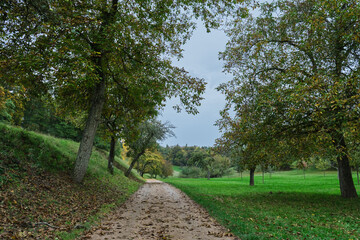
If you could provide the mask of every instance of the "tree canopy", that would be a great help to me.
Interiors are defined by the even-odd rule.
[[[175,127],[168,122],[162,123],[160,121],[151,119],[142,123],[138,127],[138,134],[135,138],[131,137],[128,137],[128,140],[125,139],[126,144],[129,146],[129,150],[126,155],[132,158],[130,165],[125,175],[128,176],[135,165],[138,162],[139,158],[145,154],[147,150],[154,149],[157,147],[157,141],[164,141],[167,137],[174,136],[172,129]],[[129,132],[128,136],[131,136],[131,133]],[[128,130],[133,131],[133,128]]]
[[[245,152],[252,155],[250,162],[265,158],[278,163],[291,157],[308,158],[313,154],[336,156],[339,169],[340,188],[342,197],[357,197],[351,174],[348,153],[348,138],[359,133],[360,91],[359,70],[360,44],[360,5],[358,1],[351,0],[339,1],[333,0],[329,1],[301,0],[292,1],[280,0],[259,4],[261,14],[257,17],[251,16],[233,21],[228,32],[230,39],[221,57],[225,62],[225,70],[234,76],[232,81],[221,85],[218,89],[226,95],[227,105],[222,113],[222,118],[217,123],[223,133],[222,138],[218,140],[218,145],[225,147],[243,147]]]
[[[173,96],[179,97],[183,108],[190,113],[197,113],[196,106],[200,105],[201,95],[205,89],[204,80],[191,77],[185,70],[172,66],[170,58],[180,58],[182,51],[181,47],[190,37],[195,25],[193,17],[202,19],[208,29],[219,26],[222,17],[242,11],[235,7],[238,1],[217,1],[213,0],[203,1],[190,1],[186,0],[170,1],[165,0],[157,1],[123,1],[119,0],[103,1],[98,0],[88,1],[36,0],[32,1],[16,0],[7,0],[0,3],[1,10],[0,17],[3,23],[0,29],[0,82],[10,84],[23,85],[29,93],[38,94],[49,91],[57,101],[64,114],[76,114],[80,111],[88,113],[74,171],[74,181],[81,182],[85,174],[97,128],[101,120],[104,108],[112,97],[125,94],[140,102],[146,109],[162,107],[166,98]]]

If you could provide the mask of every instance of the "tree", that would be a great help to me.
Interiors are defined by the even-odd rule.
[[[325,175],[325,171],[329,169],[330,167],[331,169],[331,161],[329,159],[325,158],[319,158],[319,157],[314,159],[315,165],[316,168],[320,170],[324,171],[324,177]]]
[[[140,0],[128,1],[115,0],[107,1],[94,0],[90,2],[86,1],[38,0],[31,1],[19,0],[9,0],[0,2],[2,24],[0,30],[0,65],[0,80],[8,83],[21,84],[35,94],[48,91],[54,96],[64,110],[63,113],[77,115],[79,110],[88,113],[74,168],[74,181],[81,182],[86,172],[97,128],[100,122],[106,100],[109,93],[108,88],[115,83],[136,97],[149,91],[153,93],[148,100],[156,103],[158,107],[162,106],[166,98],[178,95],[184,108],[191,113],[195,113],[205,87],[203,80],[190,77],[185,70],[172,66],[169,57],[181,58],[181,47],[189,38],[194,27],[193,17],[202,18],[207,28],[219,26],[219,14],[226,15],[238,10],[233,6],[239,1],[217,1],[213,0],[203,1],[198,0],[194,1],[183,0],[175,1],[144,1]]]
[[[168,160],[172,162],[171,163],[177,166],[186,166],[187,164],[187,159],[188,155],[186,151],[181,147],[178,145],[172,147],[168,157]]]
[[[130,165],[128,169],[124,175],[128,177],[130,174],[132,169],[138,161],[141,156],[149,149],[154,149],[157,145],[157,141],[161,141],[165,139],[170,136],[175,136],[171,129],[175,128],[168,122],[162,123],[156,120],[150,120],[140,124],[138,131],[139,135],[135,138],[129,138],[124,140],[129,142],[126,144],[130,147],[127,155],[132,158]],[[132,131],[132,129],[129,130]]]
[[[213,161],[210,163],[212,163],[210,166],[211,177],[221,177],[228,173],[231,163],[229,158],[228,157],[213,153]]]
[[[355,170],[357,174],[357,181],[359,186],[360,184],[359,174],[360,168],[360,156],[359,145],[353,146],[350,153],[351,153],[351,165]]]
[[[102,117],[102,121],[104,128],[103,135],[104,135],[110,138],[110,148],[108,160],[108,169],[111,174],[113,174],[113,165],[115,154],[115,144],[118,139],[127,137],[127,139],[136,136],[137,126],[148,118],[154,117],[158,114],[156,102],[150,100],[153,93],[152,91],[148,91],[140,96],[133,95],[128,91],[123,89],[120,91],[118,84],[114,84],[113,88],[109,88],[107,103],[104,107]],[[123,135],[125,134],[125,129],[127,129],[127,136]],[[132,128],[132,133],[130,134],[131,130]]]
[[[236,19],[228,33],[230,40],[225,51],[221,54],[221,58],[226,61],[225,70],[233,74],[234,78],[228,83],[221,85],[218,89],[226,95],[228,104],[222,113],[222,118],[218,123],[221,129],[231,137],[238,136],[242,144],[256,144],[261,148],[253,148],[255,152],[267,150],[277,157],[276,162],[283,161],[283,157],[278,158],[273,149],[279,146],[286,146],[286,153],[279,153],[306,159],[314,152],[324,152],[335,155],[337,160],[341,195],[345,198],[352,198],[357,196],[351,173],[348,154],[347,133],[358,131],[358,116],[360,103],[359,66],[360,50],[359,27],[360,5],[358,1],[350,0],[341,1],[331,0],[300,0],[292,1],[280,0],[267,3],[260,4],[261,14],[256,18],[250,15],[246,20]],[[232,118],[229,114],[230,109],[234,109],[236,117]]]
[[[44,96],[38,97],[33,97],[28,100],[25,104],[24,109],[24,116],[22,121],[21,126],[29,130],[33,131],[37,131],[42,133],[49,134],[56,137],[61,138],[71,139],[78,142],[81,138],[81,130],[68,120],[66,120],[58,116],[56,106],[51,96]]]
[[[145,173],[149,173],[152,175],[158,175],[162,173],[162,168],[165,162],[162,155],[159,152],[155,151],[146,150],[146,152],[140,157],[135,166],[135,167],[138,171],[141,177],[143,177]]]
[[[214,160],[213,156],[210,155],[210,153],[205,151],[205,150],[198,148],[192,153],[191,157],[189,160],[189,165],[201,168],[202,169],[207,172],[207,179],[210,180],[211,172],[211,166]]]
[[[26,90],[21,86],[6,86],[4,87],[0,85],[0,121],[4,121],[18,126],[21,124],[24,114],[24,106],[26,102]],[[1,84],[1,79],[0,82]]]
[[[161,176],[162,178],[166,178],[173,175],[174,169],[173,171],[173,167],[171,163],[165,160],[162,166]]]
[[[189,160],[189,165],[195,167],[197,167],[201,169],[206,172],[206,176],[209,181],[211,177],[222,177],[228,170],[230,166],[230,159],[226,157],[219,154],[217,154],[211,149],[196,148],[193,152]]]
[[[259,165],[265,168],[268,166],[275,164],[275,159],[273,155],[270,151],[277,152],[279,151],[279,147],[266,150],[264,145],[256,143],[255,139],[249,140],[246,136],[239,133],[238,129],[234,128],[232,124],[229,126],[224,125],[224,122],[219,122],[218,120],[217,124],[221,126],[221,130],[224,131],[222,136],[216,140],[216,151],[222,153],[227,152],[231,159],[235,159],[235,167],[240,166],[243,170],[248,169],[250,172],[250,186],[254,186],[255,182],[254,179],[256,167]],[[281,156],[277,153],[276,157],[280,158]],[[281,157],[285,158],[284,156]]]
[[[304,171],[303,172],[304,180],[306,177],[306,169],[310,168],[309,167],[309,162],[304,160],[305,159],[299,159],[293,163],[295,169],[296,168]]]

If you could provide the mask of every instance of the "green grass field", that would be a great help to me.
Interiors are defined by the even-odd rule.
[[[182,167],[178,166],[173,166],[173,171],[174,171],[172,176],[170,176],[170,178],[173,177],[179,177],[180,173],[182,169]]]
[[[325,177],[322,172],[309,171],[304,180],[303,171],[273,172],[271,179],[268,173],[265,177],[265,181],[263,185],[261,175],[255,176],[255,186],[250,188],[248,175],[244,177],[212,179],[209,181],[205,179],[187,179],[173,178],[165,180],[183,191],[198,203],[204,207],[222,224],[242,239],[360,239],[360,199],[345,199],[341,198],[336,172],[327,172]],[[360,188],[357,184],[358,193]]]

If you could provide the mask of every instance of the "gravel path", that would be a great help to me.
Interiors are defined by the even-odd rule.
[[[208,213],[179,190],[165,183],[155,180],[148,180],[123,206],[110,217],[102,223],[101,227],[88,238],[94,239],[155,240],[193,240],[197,239],[206,240],[218,239],[227,240],[237,240],[213,219],[208,214]]]

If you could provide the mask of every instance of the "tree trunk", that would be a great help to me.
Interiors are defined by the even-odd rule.
[[[99,123],[101,119],[101,115],[103,107],[105,100],[105,81],[103,78],[95,87],[91,101],[91,106],[83,133],[78,152],[74,168],[73,177],[75,182],[81,183],[85,175],[88,165],[89,161],[92,151],[93,144],[97,128]]]
[[[353,198],[357,197],[356,189],[353,180],[352,176],[351,169],[347,155],[343,155],[338,157],[339,175],[340,188],[341,192],[341,196],[345,198]]]
[[[131,171],[137,162],[140,157],[146,152],[144,151],[135,156],[129,167],[125,173],[125,176],[128,177],[130,176]]]
[[[113,164],[115,155],[115,145],[116,141],[114,136],[111,136],[110,149],[108,160],[108,170],[112,175],[114,172]]]
[[[250,186],[254,186],[254,176],[255,168],[250,168]]]
[[[207,180],[210,180],[210,170],[208,170],[207,173]]]
[[[241,181],[243,177],[242,172],[240,172],[241,176]]]
[[[262,171],[262,182],[264,185],[264,171]]]
[[[332,136],[332,139],[335,146],[338,151],[338,155],[337,159],[338,165],[338,170],[339,180],[340,186],[341,196],[345,198],[356,198],[357,194],[355,186],[353,180],[351,170],[347,153],[347,148],[343,134],[338,132],[334,132]]]
[[[131,171],[133,168],[138,159],[138,157],[136,157],[131,163],[129,167],[125,173],[125,176],[128,177],[130,176]]]

